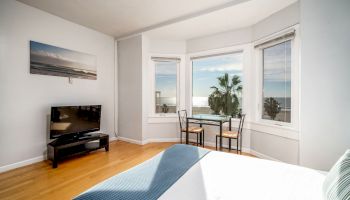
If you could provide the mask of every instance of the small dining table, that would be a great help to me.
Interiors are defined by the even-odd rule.
[[[229,124],[229,129],[231,132],[231,116],[223,115],[202,114],[197,114],[195,115],[190,116],[192,117],[187,117],[186,122],[186,144],[190,143],[189,142],[189,134],[188,130],[189,124],[199,124],[201,128],[203,126],[201,125],[219,126],[220,128],[219,135],[220,133],[220,144],[219,148],[221,152],[222,148],[222,128],[223,124],[228,122]]]

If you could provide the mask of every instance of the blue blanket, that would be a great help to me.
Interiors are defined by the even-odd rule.
[[[136,166],[129,170],[112,177],[81,194],[74,199],[79,200],[100,200],[121,199],[125,200],[144,199],[150,200],[158,198],[169,188],[195,164],[209,152],[208,150],[187,145],[176,144],[152,158],[137,166]]]

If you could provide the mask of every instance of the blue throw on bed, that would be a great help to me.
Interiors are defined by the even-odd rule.
[[[137,166],[136,166],[129,170],[112,177],[81,194],[74,199],[79,200],[100,200],[121,199],[125,200],[144,199],[157,199],[195,164],[209,152],[208,150],[187,145],[176,144],[152,158]]]

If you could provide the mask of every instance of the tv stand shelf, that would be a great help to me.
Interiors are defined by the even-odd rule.
[[[58,164],[58,161],[63,159],[67,157],[83,154],[89,153],[89,152],[103,148],[107,151],[109,151],[109,136],[106,134],[98,133],[100,134],[96,134],[89,136],[80,137],[72,139],[66,140],[57,139],[53,141],[47,145],[48,150],[47,151],[48,159],[52,161],[52,164],[53,168],[57,168]]]

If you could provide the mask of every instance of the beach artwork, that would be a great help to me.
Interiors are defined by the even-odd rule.
[[[62,48],[33,41],[30,41],[30,74],[36,74],[67,77],[76,78],[96,80],[97,79],[96,62],[96,57],[92,55]]]

